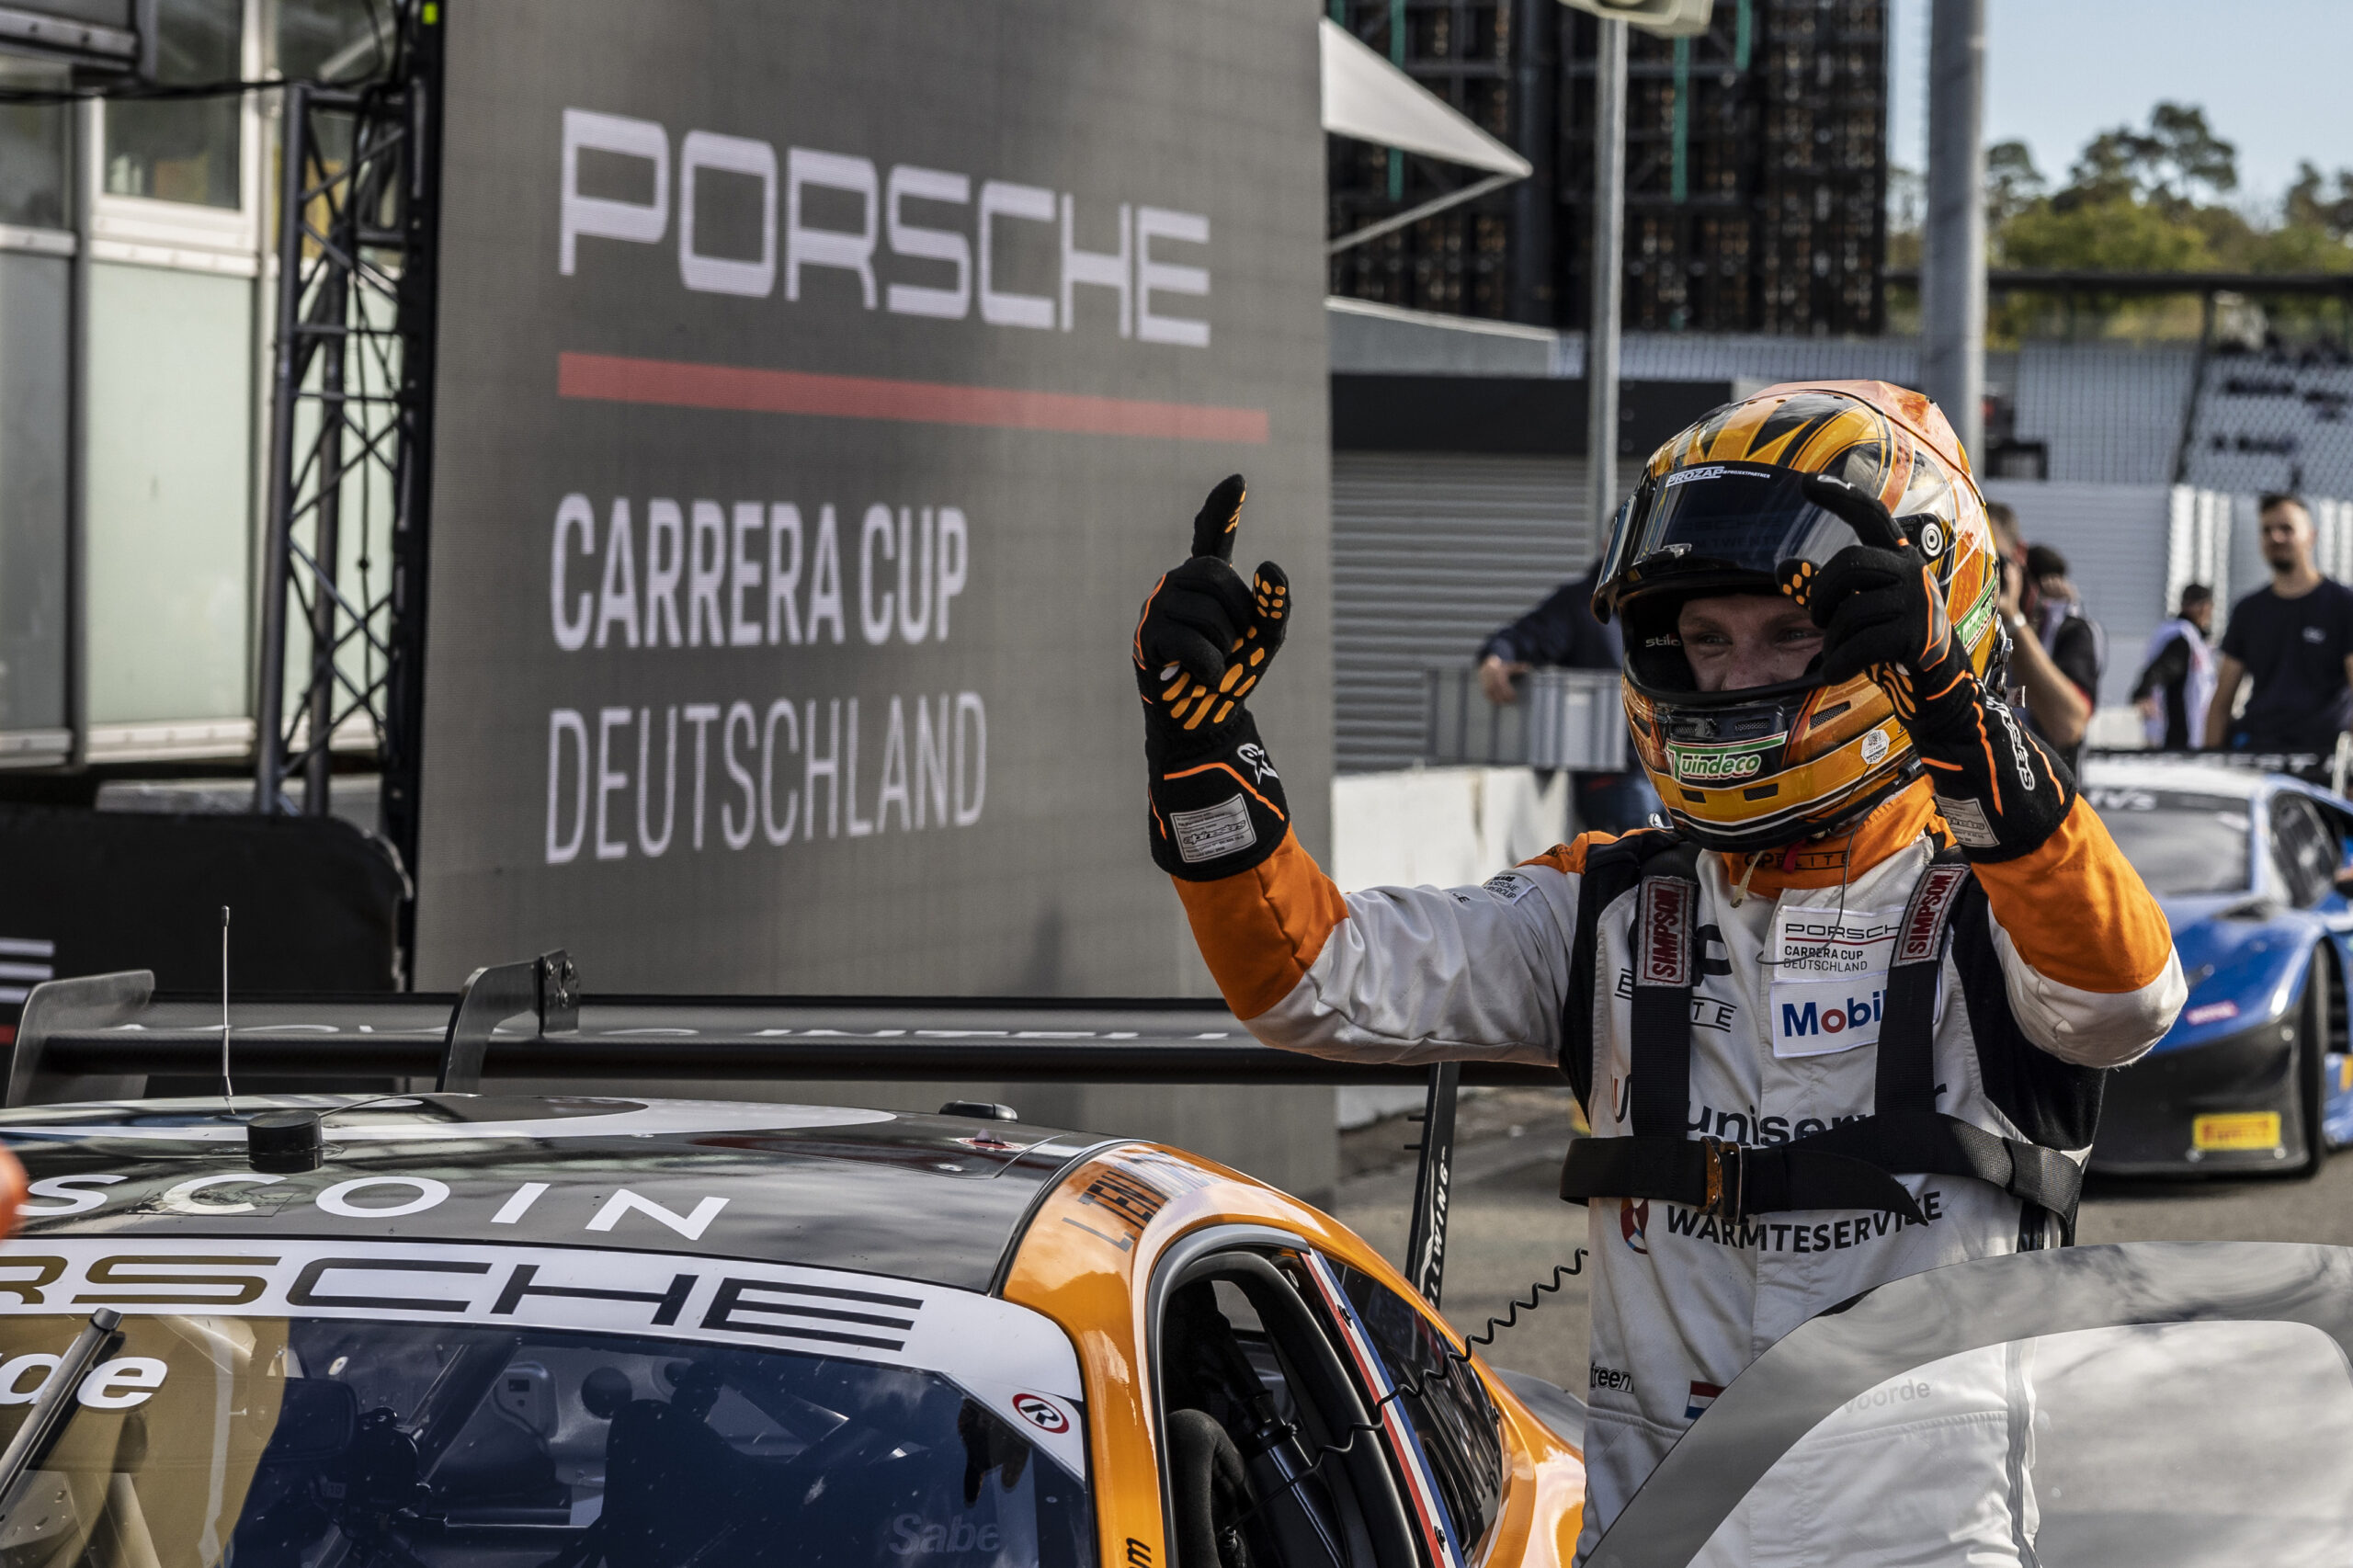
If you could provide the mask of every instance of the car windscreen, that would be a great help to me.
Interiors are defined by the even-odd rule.
[[[2120,848],[2154,893],[2163,897],[2239,892],[2248,891],[2249,823],[2247,801],[2231,796],[2087,784],[2083,790]]]
[[[1837,1541],[1840,1564],[1986,1562],[2063,1568],[2219,1568],[2242,1563],[2340,1565],[2353,1557],[2353,1384],[2344,1355],[2330,1336],[2302,1322],[2198,1322],[2113,1325],[2011,1341],[1924,1363],[1850,1398],[1788,1449],[1716,1529],[1698,1562],[1819,1562],[1821,1543]]]
[[[162,1313],[124,1319],[120,1341],[82,1382],[73,1415],[0,1535],[11,1563],[74,1568],[766,1568],[816,1563],[896,1568],[950,1560],[962,1568],[1077,1568],[1095,1555],[1085,1480],[949,1372],[841,1357],[662,1338],[470,1324]],[[12,1434],[79,1328],[76,1317],[9,1314],[0,1323],[0,1440]],[[1030,1393],[1011,1406],[1045,1431],[1069,1433],[1079,1412]]]

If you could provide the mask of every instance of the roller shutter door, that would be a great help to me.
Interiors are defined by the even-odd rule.
[[[1333,454],[1333,508],[1336,766],[1343,773],[1408,767],[1421,756],[1426,668],[1467,665],[1487,634],[1531,608],[1561,583],[1583,574],[1596,552],[1583,459],[1341,451]]]

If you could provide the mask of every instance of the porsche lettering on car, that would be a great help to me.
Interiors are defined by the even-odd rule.
[[[57,1432],[1,1526],[9,1550],[93,1568],[245,1561],[358,1568],[747,1568],[803,1563],[1210,1567],[1222,1552],[1311,1568],[1432,1568],[1568,1561],[1581,1517],[1579,1456],[1358,1237],[1282,1193],[1174,1149],[969,1116],[662,1099],[425,1094],[144,1100],[8,1111],[0,1132],[32,1176],[21,1233],[0,1252],[0,1430],[19,1425],[61,1376]],[[266,1110],[316,1115],[324,1146],[315,1169],[260,1169],[247,1125]],[[106,1343],[86,1370],[67,1360],[93,1327]],[[1555,1421],[1574,1427],[1576,1402],[1542,1385]]]

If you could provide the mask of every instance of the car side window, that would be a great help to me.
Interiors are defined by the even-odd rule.
[[[2295,906],[2311,907],[2329,893],[2339,859],[2337,836],[2328,829],[2313,804],[2297,794],[2284,793],[2273,798],[2270,815],[2272,857]]]
[[[1491,1528],[1499,1507],[1503,1465],[1500,1415],[1477,1374],[1449,1355],[1447,1341],[1416,1306],[1361,1271],[1327,1260],[1379,1355],[1434,1477],[1457,1539],[1468,1551]]]

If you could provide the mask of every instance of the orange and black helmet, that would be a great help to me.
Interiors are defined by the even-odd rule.
[[[1717,409],[1660,447],[1613,527],[1595,595],[1596,614],[1622,623],[1625,706],[1633,746],[1677,830],[1708,848],[1755,852],[1840,830],[1906,783],[1919,768],[1912,742],[1885,690],[1865,676],[1826,686],[1814,673],[1770,687],[1699,692],[1676,629],[1682,604],[1706,595],[1777,593],[1783,562],[1824,563],[1858,539],[1850,526],[1804,496],[1803,475],[1832,472],[1881,500],[1931,566],[1966,657],[1981,677],[2006,653],[1995,608],[1999,570],[1984,506],[1957,438],[1938,409],[1924,396],[1879,381],[1787,383]]]

